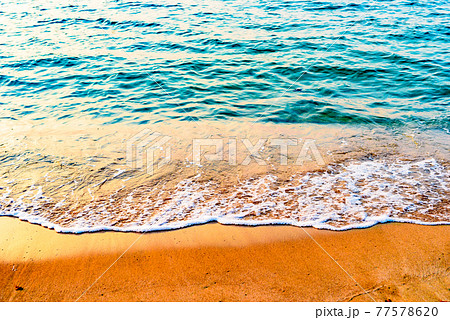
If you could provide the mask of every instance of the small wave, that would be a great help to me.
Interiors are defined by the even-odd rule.
[[[12,216],[66,233],[78,233],[110,230],[144,232],[176,229],[214,221],[223,224],[248,225],[267,225],[278,224],[334,230],[344,230],[369,227],[382,222],[403,222],[432,225],[450,224],[449,207],[449,171],[433,158],[420,161],[403,161],[389,162],[385,160],[360,161],[333,165],[322,171],[298,174],[284,180],[274,175],[268,175],[252,178],[235,185],[225,185],[212,181],[200,181],[200,175],[182,181],[172,188],[157,185],[137,187],[127,191],[120,189],[108,196],[93,199],[88,203],[75,209],[62,201],[56,203],[42,194],[42,189],[37,187],[16,200],[11,199],[6,191],[0,199],[0,215]]]

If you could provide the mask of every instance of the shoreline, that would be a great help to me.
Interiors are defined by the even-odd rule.
[[[0,217],[0,272],[5,276],[0,279],[0,301],[76,301],[132,301],[373,301],[446,301],[450,300],[450,225],[429,226],[400,223],[379,224],[370,228],[344,231],[334,231],[286,226],[229,226],[212,223],[177,230],[147,233],[102,232],[82,234],[63,234],[10,217]],[[24,289],[16,291],[16,286]]]

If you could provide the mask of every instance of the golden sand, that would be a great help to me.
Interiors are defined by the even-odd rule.
[[[217,224],[210,224],[173,231],[142,234],[109,232],[77,235],[62,234],[12,218],[0,217],[0,301],[120,301],[373,301],[433,301],[450,300],[450,247],[449,226],[423,226],[408,224],[383,224],[371,228],[337,232],[285,226],[250,227],[224,226]]]

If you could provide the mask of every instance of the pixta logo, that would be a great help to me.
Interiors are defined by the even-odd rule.
[[[253,141],[246,139],[234,138],[223,138],[193,139],[185,142],[189,144],[184,149],[183,159],[191,159],[193,165],[201,166],[206,163],[217,162],[224,162],[231,166],[241,165],[246,166],[252,163],[261,166],[271,165],[277,163],[282,166],[294,165],[299,166],[312,161],[321,166],[326,165],[323,158],[313,139],[287,138],[261,138]],[[169,163],[172,159],[171,149],[169,142],[173,138],[158,132],[154,132],[149,129],[145,129],[127,140],[127,152],[126,157],[128,166],[135,169],[141,170],[145,169],[148,174],[152,175],[154,171]],[[263,153],[268,149],[272,150],[272,156]]]
[[[145,168],[147,173],[153,175],[155,167],[159,168],[170,162],[171,158],[171,150],[170,146],[166,145],[172,138],[172,137],[157,132],[153,132],[149,129],[145,129],[135,135],[127,141],[127,149],[126,154],[127,164],[129,167],[141,170]],[[155,152],[159,150],[165,154],[163,160],[155,164]]]

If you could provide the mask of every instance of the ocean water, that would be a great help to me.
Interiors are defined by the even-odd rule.
[[[339,230],[372,226],[377,223],[394,221],[427,224],[449,224],[450,80],[450,3],[446,1],[274,1],[234,0],[212,1],[71,1],[5,1],[0,4],[0,214],[19,218],[64,232],[78,233],[103,230],[136,231],[168,230],[212,221],[242,225],[285,224]]]

